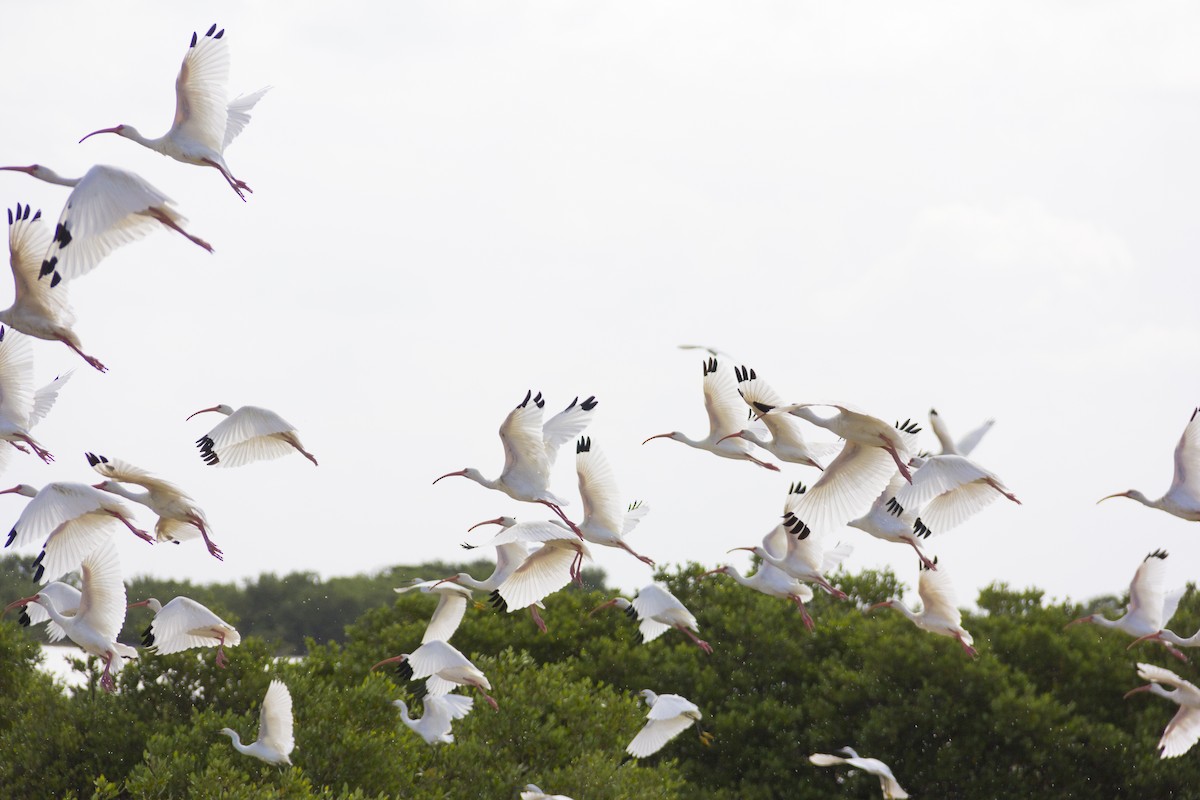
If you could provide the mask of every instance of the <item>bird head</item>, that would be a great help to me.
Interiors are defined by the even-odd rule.
[[[494,524],[507,528],[517,524],[517,520],[515,518],[507,516],[502,516],[497,518],[483,521],[472,526],[468,530],[468,532],[483,525]]]
[[[40,595],[36,594],[31,596],[19,599],[11,603],[4,607],[3,612],[0,612],[0,616],[6,615],[8,611],[18,607],[22,607],[32,602],[35,602],[39,599]]]
[[[162,604],[155,598],[152,597],[145,600],[128,604],[127,608],[144,607],[148,607],[156,614],[162,610]]]
[[[614,607],[624,610],[632,606],[626,598],[618,597],[605,602],[594,608],[588,615],[590,617],[604,609]]]
[[[400,655],[385,659],[373,665],[369,670],[372,671],[386,664],[406,661],[409,657],[410,654],[405,653]]]
[[[1069,622],[1064,626],[1064,630],[1074,625],[1082,623],[1090,623],[1095,622],[1096,614],[1091,614],[1073,620]]]
[[[706,577],[710,575],[717,574],[728,574],[730,567],[727,565],[723,565],[703,573],[702,573],[700,577]]]
[[[20,484],[7,490],[0,490],[0,494],[9,493],[14,493],[29,497],[33,497],[37,495],[38,491],[37,489],[27,484]]]
[[[865,610],[868,612],[873,611],[880,608],[893,608],[895,601],[893,600],[887,600],[872,605]]]

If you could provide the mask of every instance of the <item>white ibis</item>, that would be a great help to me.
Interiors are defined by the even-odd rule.
[[[886,800],[900,800],[910,797],[900,785],[888,765],[878,759],[860,757],[853,748],[843,747],[839,751],[847,755],[841,756],[819,753],[812,754],[809,758],[810,762],[818,766],[830,766],[845,765],[862,770],[867,773],[878,777],[883,795]]]
[[[969,656],[976,657],[978,652],[973,647],[973,637],[962,627],[961,617],[952,583],[945,569],[927,569],[922,563],[919,568],[918,592],[922,602],[922,611],[914,612],[899,600],[890,600],[872,605],[868,611],[880,608],[891,608],[901,612],[919,628],[928,632],[956,639]]]
[[[129,608],[147,606],[154,614],[154,618],[143,634],[142,643],[144,647],[151,647],[160,654],[169,654],[199,647],[217,647],[216,663],[217,668],[224,668],[228,662],[224,648],[240,645],[240,633],[232,626],[202,604],[185,596],[178,596],[164,605],[154,598],[132,603]]]
[[[811,466],[821,470],[825,469],[821,462],[829,451],[836,451],[836,447],[808,444],[803,435],[801,426],[791,415],[765,414],[758,417],[770,434],[771,439],[764,439],[755,430],[747,428],[730,434],[724,438],[740,437],[768,451],[783,461]],[[758,378],[754,369],[741,366],[735,368],[735,376],[738,381],[738,392],[744,401],[753,409],[757,409],[759,404],[777,406],[783,403],[782,397],[764,381]]]
[[[446,695],[459,685],[473,686],[493,708],[498,708],[497,702],[485,692],[492,688],[484,674],[463,654],[447,642],[435,640],[424,643],[410,654],[403,654],[383,660],[372,666],[373,670],[385,664],[399,662],[399,675],[406,680],[426,678],[427,695]]]
[[[176,211],[170,198],[147,181],[134,173],[113,166],[95,165],[81,178],[65,178],[49,168],[36,164],[27,166],[0,167],[0,170],[23,172],[50,184],[73,187],[61,212],[50,246],[41,254],[38,281],[48,278],[52,289],[63,280],[72,280],[92,270],[113,250],[163,227],[176,232],[209,253],[213,252],[212,245],[184,230],[185,217]]]
[[[693,614],[671,592],[657,584],[652,583],[640,589],[632,602],[622,597],[617,597],[598,606],[590,612],[589,616],[605,608],[615,607],[626,612],[629,617],[638,621],[641,640],[647,644],[673,628],[681,631],[705,653],[712,654],[712,647],[692,632],[698,632],[698,624]]]
[[[994,424],[995,420],[989,419],[957,441],[953,438],[940,414],[934,409],[930,409],[929,416],[930,426],[942,449],[942,455],[955,455],[968,456]]]
[[[513,517],[501,517],[479,523],[470,529],[487,524],[498,524],[505,528],[487,544],[497,546],[517,541],[541,544],[491,592],[491,600],[494,606],[509,613],[532,606],[572,581],[580,582],[583,559],[591,557],[590,551],[582,540],[556,521],[541,521],[518,523]]]
[[[679,431],[655,435],[644,440],[643,444],[656,438],[668,438],[725,458],[749,461],[772,471],[779,471],[778,466],[754,457],[751,453],[753,446],[749,441],[733,436],[742,430],[743,406],[739,401],[735,385],[728,372],[719,368],[718,358],[710,357],[703,363],[703,386],[705,405],[709,421],[709,433],[704,439],[694,440]]]
[[[33,388],[33,355],[29,339],[17,330],[0,326],[0,438],[13,443],[16,448],[24,450],[26,444],[46,463],[53,461],[53,456],[31,437],[29,431],[52,407],[59,391],[70,376],[70,372],[35,392]],[[0,449],[0,471],[6,465],[9,449]]]
[[[848,526],[857,528],[885,541],[907,544],[913,548],[926,569],[936,569],[934,563],[925,554],[920,545],[920,537],[913,531],[917,518],[914,509],[904,509],[895,501],[895,494],[903,486],[909,485],[898,472],[893,470],[893,477],[874,502],[869,510],[865,515],[847,522]]]
[[[796,519],[795,534],[802,538],[811,534],[830,535],[864,512],[878,496],[896,470],[892,457],[884,447],[864,445],[850,438],[820,476],[804,494],[790,503],[788,509]],[[911,420],[890,429],[907,447],[915,443],[915,433],[920,430]]]
[[[5,606],[4,613],[18,606],[24,606],[19,618],[19,624],[24,627],[47,623],[46,633],[48,641],[52,643],[62,640],[66,635],[65,631],[55,622],[40,604],[29,603],[23,598]],[[38,594],[48,597],[58,612],[64,616],[73,616],[77,613],[82,595],[79,589],[67,583],[53,581],[39,588]]]
[[[71,616],[65,615],[57,608],[51,595],[40,592],[18,602],[39,604],[54,623],[58,625],[72,641],[86,652],[101,659],[105,665],[101,680],[101,687],[110,692],[116,688],[112,677],[116,658],[136,658],[137,654],[135,649],[116,641],[126,616],[126,592],[114,543],[109,539],[98,545],[81,560],[81,592],[77,612]],[[119,670],[120,662],[116,661],[115,665]]]
[[[460,572],[440,582],[453,582],[469,589],[490,593],[498,589],[511,574],[524,564],[531,554],[529,543],[522,541],[509,541],[494,545],[496,553],[496,564],[491,574],[483,580],[477,580],[468,573]],[[538,612],[539,602],[527,607],[534,622],[543,633],[547,630],[545,623]],[[476,549],[476,546],[464,543],[462,547],[467,550]]]
[[[1200,688],[1167,669],[1150,664],[1138,663],[1138,676],[1149,683],[1131,690],[1123,696],[1127,698],[1136,693],[1147,692],[1166,698],[1177,704],[1180,708],[1168,724],[1159,741],[1160,758],[1170,758],[1184,755],[1200,738]],[[1170,686],[1171,690],[1163,689],[1163,684]]]
[[[101,133],[114,133],[183,163],[211,167],[218,170],[241,199],[245,202],[244,192],[252,192],[247,185],[234,177],[223,156],[224,151],[249,122],[251,110],[267,91],[269,87],[227,102],[230,56],[224,28],[218,32],[215,23],[203,36],[193,35],[176,80],[176,109],[172,127],[165,135],[152,139],[147,138],[132,126],[124,124],[95,131],[84,136],[80,141]]]
[[[912,478],[907,463],[913,448],[914,439],[910,438],[921,430],[912,420],[892,426],[880,419],[840,404],[822,403],[802,403],[778,406],[757,401],[753,406],[762,416],[771,413],[789,413],[826,429],[846,440],[847,444],[854,443],[867,447],[881,448],[889,454],[905,479],[911,482]],[[831,417],[821,417],[811,410],[811,406],[825,406],[834,408],[837,412]]]
[[[1003,484],[998,476],[961,455],[940,455],[912,459],[917,468],[910,483],[900,486],[894,496],[895,502],[889,510],[898,517],[907,509],[914,509],[917,515],[913,523],[914,535],[926,537],[949,531],[974,515],[1001,496],[1017,504],[1021,504],[1014,494]]]
[[[654,566],[653,560],[634,551],[624,538],[650,510],[647,505],[636,502],[626,507],[621,498],[612,469],[601,451],[594,447],[589,437],[581,437],[576,444],[576,468],[584,516],[578,527],[583,538],[590,543],[623,549],[644,563]]]
[[[551,794],[544,791],[535,784],[527,784],[524,788],[520,795],[521,800],[571,800],[573,799],[565,795],[557,794]]]
[[[697,706],[690,701],[677,694],[657,694],[650,690],[642,690],[640,694],[650,709],[647,715],[647,722],[625,749],[634,758],[645,758],[655,753],[671,740],[701,719],[702,715]],[[701,738],[706,744],[712,739],[710,734],[702,733]]]
[[[242,406],[235,411],[230,405],[220,404],[213,407],[202,409],[188,416],[188,420],[201,413],[214,412],[224,414],[226,418],[196,442],[202,458],[209,466],[234,467],[257,461],[276,459],[297,451],[317,466],[316,457],[304,449],[296,433],[296,428],[273,411],[255,406]]]
[[[279,765],[291,765],[289,755],[295,746],[293,728],[292,697],[285,684],[278,680],[272,680],[264,697],[260,711],[258,739],[249,745],[242,744],[238,733],[230,728],[224,728],[219,732],[230,737],[233,747],[239,752],[259,759],[267,763]]]
[[[50,246],[50,235],[40,223],[41,212],[30,215],[31,207],[18,205],[15,210],[8,209],[10,259],[15,288],[13,305],[0,312],[0,322],[33,337],[49,341],[60,341],[78,354],[92,367],[104,373],[108,370],[98,359],[83,352],[81,341],[73,330],[75,316],[69,304],[66,286],[51,287],[51,281],[39,280],[43,259]]]
[[[577,525],[568,519],[561,507],[569,503],[549,491],[550,474],[561,446],[583,432],[591,421],[591,413],[598,403],[593,395],[579,403],[578,396],[562,411],[543,424],[543,409],[545,401],[539,391],[535,396],[530,389],[525,397],[505,419],[499,430],[505,454],[505,463],[499,478],[487,479],[477,469],[469,468],[439,476],[433,483],[452,476],[465,477],[487,488],[501,491],[515,500],[542,504],[552,509],[576,534],[581,536]]]
[[[472,593],[470,589],[452,582],[432,581],[422,581],[418,579],[413,581],[409,586],[394,588],[395,593],[404,593],[415,590],[425,594],[432,594],[438,596],[438,603],[422,637],[422,643],[433,641],[448,641],[459,626],[466,610],[467,602],[472,599]]]
[[[403,700],[394,700],[393,705],[399,709],[402,722],[411,730],[420,736],[430,745],[455,742],[451,731],[453,721],[464,718],[473,708],[474,698],[451,693],[443,695],[426,695],[423,701],[423,716],[414,720],[410,715],[407,705]]]
[[[1150,637],[1160,632],[1172,618],[1187,588],[1182,588],[1169,592],[1165,589],[1167,552],[1159,549],[1147,555],[1136,571],[1130,585],[1129,594],[1130,598],[1125,614],[1113,621],[1096,612],[1068,622],[1066,627],[1082,623],[1092,623],[1108,628],[1115,628],[1135,638]],[[1186,656],[1166,641],[1161,641],[1167,650],[1178,659],[1186,661]]]
[[[1174,456],[1174,476],[1168,491],[1160,498],[1151,500],[1138,490],[1130,490],[1104,497],[1098,502],[1115,497],[1129,497],[1151,508],[1155,508],[1189,521],[1200,521],[1200,409],[1196,407],[1175,449]]]
[[[735,568],[729,565],[723,565],[704,573],[705,576],[715,574],[726,574],[743,586],[770,596],[786,599],[794,603],[800,613],[806,627],[811,631],[814,627],[813,622],[804,605],[813,598],[813,592],[811,588],[767,561],[763,561],[753,574],[744,576]]]
[[[118,521],[143,540],[154,543],[153,537],[133,525],[131,512],[113,496],[86,484],[55,482],[46,484],[40,491],[24,483],[0,492],[0,494],[13,493],[32,498],[9,533],[4,547],[41,543],[43,550],[36,560],[34,580],[48,582],[76,569],[89,553],[111,538]]]
[[[110,479],[97,484],[93,488],[120,496],[150,508],[159,518],[154,529],[159,542],[178,542],[202,536],[209,553],[219,560],[223,560],[223,553],[210,538],[208,521],[202,509],[185,493],[173,484],[154,476],[150,473],[127,462],[91,453],[85,453],[89,463],[100,475]],[[131,483],[144,488],[145,492],[135,492],[124,487],[121,483]]]

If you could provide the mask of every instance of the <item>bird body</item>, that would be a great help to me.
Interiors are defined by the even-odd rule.
[[[1000,496],[1020,505],[1015,495],[1004,486],[999,477],[964,456],[950,454],[913,459],[917,466],[911,482],[900,486],[894,496],[895,504],[891,513],[900,514],[910,508],[918,510],[913,525],[914,535],[926,537],[951,530],[977,513]]]
[[[486,524],[498,524],[506,528],[490,541],[489,545],[498,547],[513,542],[540,543],[492,592],[492,602],[496,607],[511,612],[532,606],[572,581],[579,581],[583,560],[591,558],[591,553],[582,539],[557,521],[538,521],[519,523],[512,517],[501,517],[479,523],[471,528]]]
[[[929,413],[930,426],[942,449],[942,455],[954,455],[969,456],[984,436],[994,424],[994,420],[989,419],[960,439],[956,441],[950,433],[943,419],[935,409],[931,409]]]
[[[1067,626],[1083,623],[1091,623],[1110,628],[1116,628],[1135,638],[1149,638],[1163,630],[1174,614],[1186,589],[1179,589],[1169,592],[1165,589],[1167,552],[1157,549],[1148,555],[1139,566],[1131,583],[1129,592],[1130,598],[1125,614],[1115,620],[1111,620],[1098,613],[1084,616],[1071,621]],[[1164,641],[1168,651],[1181,660],[1187,660],[1184,655]]]
[[[114,133],[183,163],[211,167],[218,170],[242,200],[246,199],[244,193],[251,191],[247,185],[234,177],[224,158],[224,151],[249,122],[251,110],[266,92],[267,88],[226,102],[229,78],[230,56],[223,29],[218,32],[215,23],[202,37],[194,32],[176,80],[176,110],[173,123],[168,133],[156,138],[147,138],[132,126],[124,124],[88,133],[81,141],[99,133]]]
[[[772,471],[779,471],[778,466],[752,456],[753,445],[745,439],[733,436],[742,430],[742,406],[738,399],[735,385],[728,372],[721,369],[716,357],[709,357],[703,364],[703,386],[705,406],[709,421],[709,433],[704,439],[694,440],[679,431],[655,435],[644,440],[643,444],[653,439],[666,438],[681,442],[693,448],[704,450],[724,458],[749,461]]]
[[[1174,476],[1168,491],[1161,498],[1151,499],[1138,490],[1130,490],[1101,498],[1100,502],[1115,497],[1129,497],[1148,507],[1155,508],[1189,521],[1200,521],[1200,406],[1194,411],[1176,447],[1174,454]]]
[[[498,708],[496,701],[487,694],[485,690],[491,690],[491,686],[485,675],[463,654],[447,642],[434,640],[424,643],[410,654],[404,654],[383,660],[372,667],[374,669],[387,663],[400,662],[400,675],[406,679],[426,679],[427,696],[447,695],[458,685],[474,686],[493,708]]]
[[[131,523],[132,513],[112,495],[85,484],[53,481],[38,491],[25,483],[0,492],[19,494],[31,498],[10,532],[5,546],[41,543],[43,550],[36,560],[35,581],[49,582],[79,567],[85,557],[100,545],[111,538],[117,522],[123,523],[134,534],[151,543],[154,539]]]
[[[24,606],[18,622],[24,627],[47,623],[47,640],[52,643],[62,640],[66,635],[62,627],[54,622],[41,604],[27,603],[23,597],[6,607],[5,612],[19,605]],[[80,590],[69,584],[53,581],[39,588],[38,594],[47,596],[61,615],[69,617],[77,613],[82,595]]]
[[[534,784],[527,784],[524,788],[520,795],[521,800],[572,800],[572,798],[564,795],[547,793]]]
[[[899,473],[893,470],[893,477],[876,499],[866,514],[847,522],[848,526],[860,529],[877,538],[887,541],[907,544],[915,550],[923,566],[927,569],[936,569],[935,565],[926,555],[920,545],[920,537],[913,531],[917,518],[915,509],[901,507],[895,500],[896,493],[903,486],[907,484]]]
[[[813,598],[813,592],[811,588],[772,564],[764,560],[752,575],[743,575],[734,567],[727,565],[721,566],[709,571],[705,575],[718,573],[730,576],[741,585],[767,595],[792,601],[800,612],[806,626],[809,630],[813,630],[813,622],[804,605]]]
[[[830,447],[821,445],[810,445],[804,438],[801,425],[789,414],[763,414],[759,418],[770,434],[771,439],[764,439],[753,429],[743,429],[725,438],[737,436],[747,440],[771,453],[781,460],[791,463],[797,463],[824,469],[821,463]],[[783,403],[782,397],[764,381],[758,378],[755,370],[742,366],[734,369],[738,383],[737,390],[743,401],[753,409],[763,404],[777,406]]]
[[[650,509],[637,502],[626,508],[622,501],[612,469],[601,451],[593,446],[590,438],[582,437],[577,441],[576,456],[576,468],[584,515],[583,519],[578,525],[579,532],[585,540],[594,544],[623,549],[646,564],[653,566],[654,561],[635,552],[623,537],[633,530]]]
[[[159,516],[155,531],[158,542],[177,542],[202,536],[211,555],[223,560],[223,553],[210,538],[208,533],[209,525],[203,510],[185,493],[175,485],[129,463],[118,459],[87,453],[89,463],[97,473],[109,479],[93,487],[114,494],[145,506]],[[146,490],[140,493],[125,488],[121,483],[132,483]]]
[[[0,326],[0,438],[12,443],[19,448],[22,444],[28,445],[46,464],[53,460],[53,456],[31,437],[29,430],[46,415],[56,400],[58,392],[71,376],[69,372],[34,393],[33,386],[33,357],[29,339],[17,330]],[[5,467],[10,450],[0,448],[0,471]]]
[[[67,286],[51,287],[52,280],[40,280],[43,259],[50,247],[50,235],[40,223],[41,211],[31,215],[31,207],[18,205],[15,210],[8,210],[10,259],[14,282],[14,302],[10,307],[0,312],[0,322],[27,335],[47,341],[59,341],[71,348],[94,368],[102,372],[108,370],[99,360],[82,352],[81,341],[74,331],[75,315],[68,302]]]
[[[645,758],[660,750],[665,744],[702,718],[702,714],[695,704],[676,694],[665,694],[659,695],[650,690],[642,690],[641,694],[650,709],[647,715],[647,723],[628,745],[626,751],[635,758]]]
[[[633,619],[638,619],[641,639],[645,643],[649,643],[673,628],[681,631],[706,653],[712,653],[711,646],[696,636],[694,632],[698,633],[698,625],[695,617],[668,589],[653,583],[640,589],[632,602],[622,597],[617,597],[593,609],[591,615],[602,609],[615,606]]]
[[[393,705],[399,709],[402,722],[411,730],[423,738],[428,744],[453,743],[454,737],[451,732],[453,720],[464,718],[472,709],[474,698],[451,693],[442,695],[426,695],[423,701],[423,716],[417,720],[411,717],[406,703],[402,700],[394,700]]]
[[[230,737],[233,747],[239,752],[259,759],[267,763],[281,765],[291,765],[289,754],[295,747],[293,725],[292,699],[286,685],[278,680],[272,680],[265,695],[260,711],[260,722],[257,740],[250,744],[243,744],[238,733],[230,728],[224,728],[219,732]]]
[[[273,411],[255,406],[243,406],[235,410],[230,405],[221,404],[192,413],[187,419],[206,412],[217,412],[228,417],[195,442],[202,457],[209,466],[234,467],[258,461],[276,459],[297,450],[316,466],[317,458],[304,449],[296,433],[296,428]]]
[[[1178,711],[1168,724],[1159,741],[1160,758],[1170,758],[1184,755],[1200,738],[1200,688],[1181,678],[1170,670],[1150,664],[1138,663],[1138,677],[1151,682],[1127,692],[1125,697],[1144,691],[1169,699],[1179,705]],[[1163,688],[1162,683],[1174,688],[1168,690]]]
[[[422,644],[432,641],[448,641],[459,626],[466,610],[467,603],[473,596],[471,589],[453,582],[416,580],[409,586],[394,588],[395,593],[404,593],[415,590],[427,594],[432,594],[438,596],[438,603],[423,635]]]
[[[240,645],[240,633],[232,626],[202,604],[185,596],[177,596],[164,605],[154,598],[135,603],[129,607],[147,605],[156,616],[144,632],[142,643],[161,654],[169,654],[199,647],[217,647],[216,665],[223,668],[227,662],[224,647]]]
[[[878,759],[860,757],[855,750],[849,747],[843,747],[840,752],[847,753],[846,757],[820,753],[812,754],[809,758],[810,762],[818,766],[832,766],[844,764],[862,770],[879,778],[884,800],[901,800],[910,797],[899,784],[888,765]]]
[[[909,438],[921,430],[909,420],[903,425],[890,426],[882,420],[851,408],[847,405],[826,403],[805,403],[777,406],[759,402],[753,407],[765,416],[771,413],[789,413],[826,429],[846,440],[847,444],[855,443],[864,447],[880,448],[889,454],[905,479],[911,482],[912,476],[907,464],[915,439]],[[811,406],[829,406],[837,411],[832,417],[820,417],[811,410]]]
[[[920,568],[918,592],[922,602],[922,611],[914,612],[899,600],[888,600],[871,606],[868,610],[886,607],[898,610],[919,628],[928,632],[956,639],[968,655],[975,657],[978,653],[973,647],[973,638],[962,626],[953,586],[945,569],[928,569],[922,564]]]

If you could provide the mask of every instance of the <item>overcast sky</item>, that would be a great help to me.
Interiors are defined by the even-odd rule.
[[[174,198],[213,256],[166,231],[121,249],[70,288],[84,347],[112,369],[101,376],[61,345],[35,342],[39,382],[72,367],[78,373],[36,435],[59,459],[54,466],[15,457],[0,482],[99,481],[82,456],[88,450],[128,460],[179,484],[206,509],[226,561],[212,560],[197,542],[173,547],[121,541],[125,571],[209,581],[304,569],[331,576],[460,555],[467,526],[503,514],[542,519],[544,510],[441,474],[473,465],[494,478],[504,462],[496,428],[528,389],[542,390],[552,411],[591,393],[601,401],[590,434],[612,463],[624,494],[653,506],[633,545],[660,562],[748,563],[727,548],[757,543],[777,520],[789,482],[818,476],[793,464],[777,474],[646,436],[673,430],[704,437],[700,355],[675,346],[700,342],[731,352],[792,401],[847,401],[890,421],[939,411],[955,431],[998,420],[976,454],[1025,504],[999,503],[932,544],[967,605],[992,580],[1076,599],[1123,591],[1143,556],[1165,547],[1173,584],[1198,577],[1200,527],[1122,499],[1096,506],[1100,496],[1136,487],[1157,498],[1171,483],[1173,449],[1200,395],[1199,236],[1200,10],[1187,3],[581,2],[232,3],[69,2],[12,5],[0,30],[3,165],[41,163],[73,177],[99,162],[135,170]],[[182,165],[112,135],[76,142],[93,129],[127,123],[154,137],[168,130],[174,109],[174,80],[191,35],[217,21],[233,53],[230,96],[273,85],[226,160],[255,191],[243,205],[216,171]],[[220,419],[188,413],[220,403],[268,406],[295,424],[320,468],[298,456],[227,471],[205,467],[192,443]],[[848,530],[850,570],[887,565],[915,584],[913,551]],[[68,190],[0,172],[2,204],[31,203],[55,220]],[[648,582],[652,570],[619,551],[597,548],[597,563],[628,590]],[[564,448],[552,486],[580,514],[572,453]],[[3,496],[0,513],[15,522],[24,500]]]

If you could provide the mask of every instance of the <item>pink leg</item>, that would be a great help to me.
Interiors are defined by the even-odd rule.
[[[1018,504],[1021,504],[1014,494],[1006,490],[995,481],[991,479],[987,479],[987,483],[1003,495],[1008,499]]]
[[[107,367],[94,357],[90,356],[85,353],[72,343],[62,340],[66,344],[86,361],[92,367],[103,373],[108,371]]]
[[[496,700],[490,696],[480,687],[477,686],[475,687],[488,703],[492,706],[494,710],[498,710],[498,704]]]
[[[223,669],[227,666],[228,660],[224,648],[225,636],[223,632],[217,632],[216,634],[219,641],[215,663],[218,668]]]
[[[114,655],[110,653],[108,657],[105,661],[105,668],[100,681],[101,686],[104,691],[111,693],[115,691],[115,682],[111,674],[111,662]]]
[[[556,515],[560,517],[567,526],[578,536],[582,539],[582,534],[577,525],[569,519],[557,504],[543,500],[539,500],[538,502],[550,508]]]
[[[179,233],[192,242],[208,252],[212,254],[213,250],[211,245],[205,241],[190,234],[181,227],[167,214],[158,208],[151,208],[147,213],[165,226]]]
[[[912,482],[912,476],[908,467],[900,457],[894,446],[881,436],[884,442],[883,447],[892,457],[903,477],[911,484]]]
[[[700,639],[687,628],[681,625],[677,625],[676,627],[683,632],[706,653],[710,655],[713,651],[713,648],[706,642]]]
[[[528,608],[532,618],[541,633],[547,633],[547,627],[544,621],[540,615],[535,605],[530,605]]]
[[[847,599],[847,595],[842,591],[832,586],[827,580],[823,580],[817,581],[817,585],[830,594],[836,599],[841,600]]]
[[[1164,646],[1171,655],[1182,662],[1188,662],[1189,660],[1187,656],[1182,652],[1165,641],[1162,642]]]
[[[634,551],[628,544],[623,541],[621,541],[619,545],[632,555],[644,563],[652,567],[655,566],[655,562],[649,558],[641,555]]]
[[[910,538],[904,538],[903,540],[911,545],[917,553],[923,565],[927,569],[936,571],[936,564],[926,557],[916,542]]]
[[[218,560],[223,560],[223,552],[210,538],[203,523],[197,518],[193,517],[190,521],[198,528],[206,544],[209,553]]]
[[[246,199],[243,191],[252,193],[252,191],[244,182],[235,179],[218,164],[211,160],[205,158],[205,163],[217,169],[227,181],[231,187],[245,203]]]
[[[109,514],[119,519],[136,535],[140,538],[148,542],[153,544],[155,539],[146,532],[137,528],[127,519],[122,515],[116,512],[108,511]]]
[[[766,469],[777,472],[780,471],[779,467],[771,463],[762,461],[748,454],[747,453],[746,459]]]
[[[28,436],[21,436],[22,440],[31,447],[36,454],[46,463],[50,463],[53,462],[54,458],[49,452],[39,446]]]
[[[978,656],[977,650],[967,643],[959,633],[954,632],[954,636],[956,637],[966,653],[973,658]]]
[[[802,620],[807,629],[810,631],[814,630],[815,625],[811,617],[807,611],[803,600],[797,595],[791,595],[789,596],[796,605],[802,617]]]

